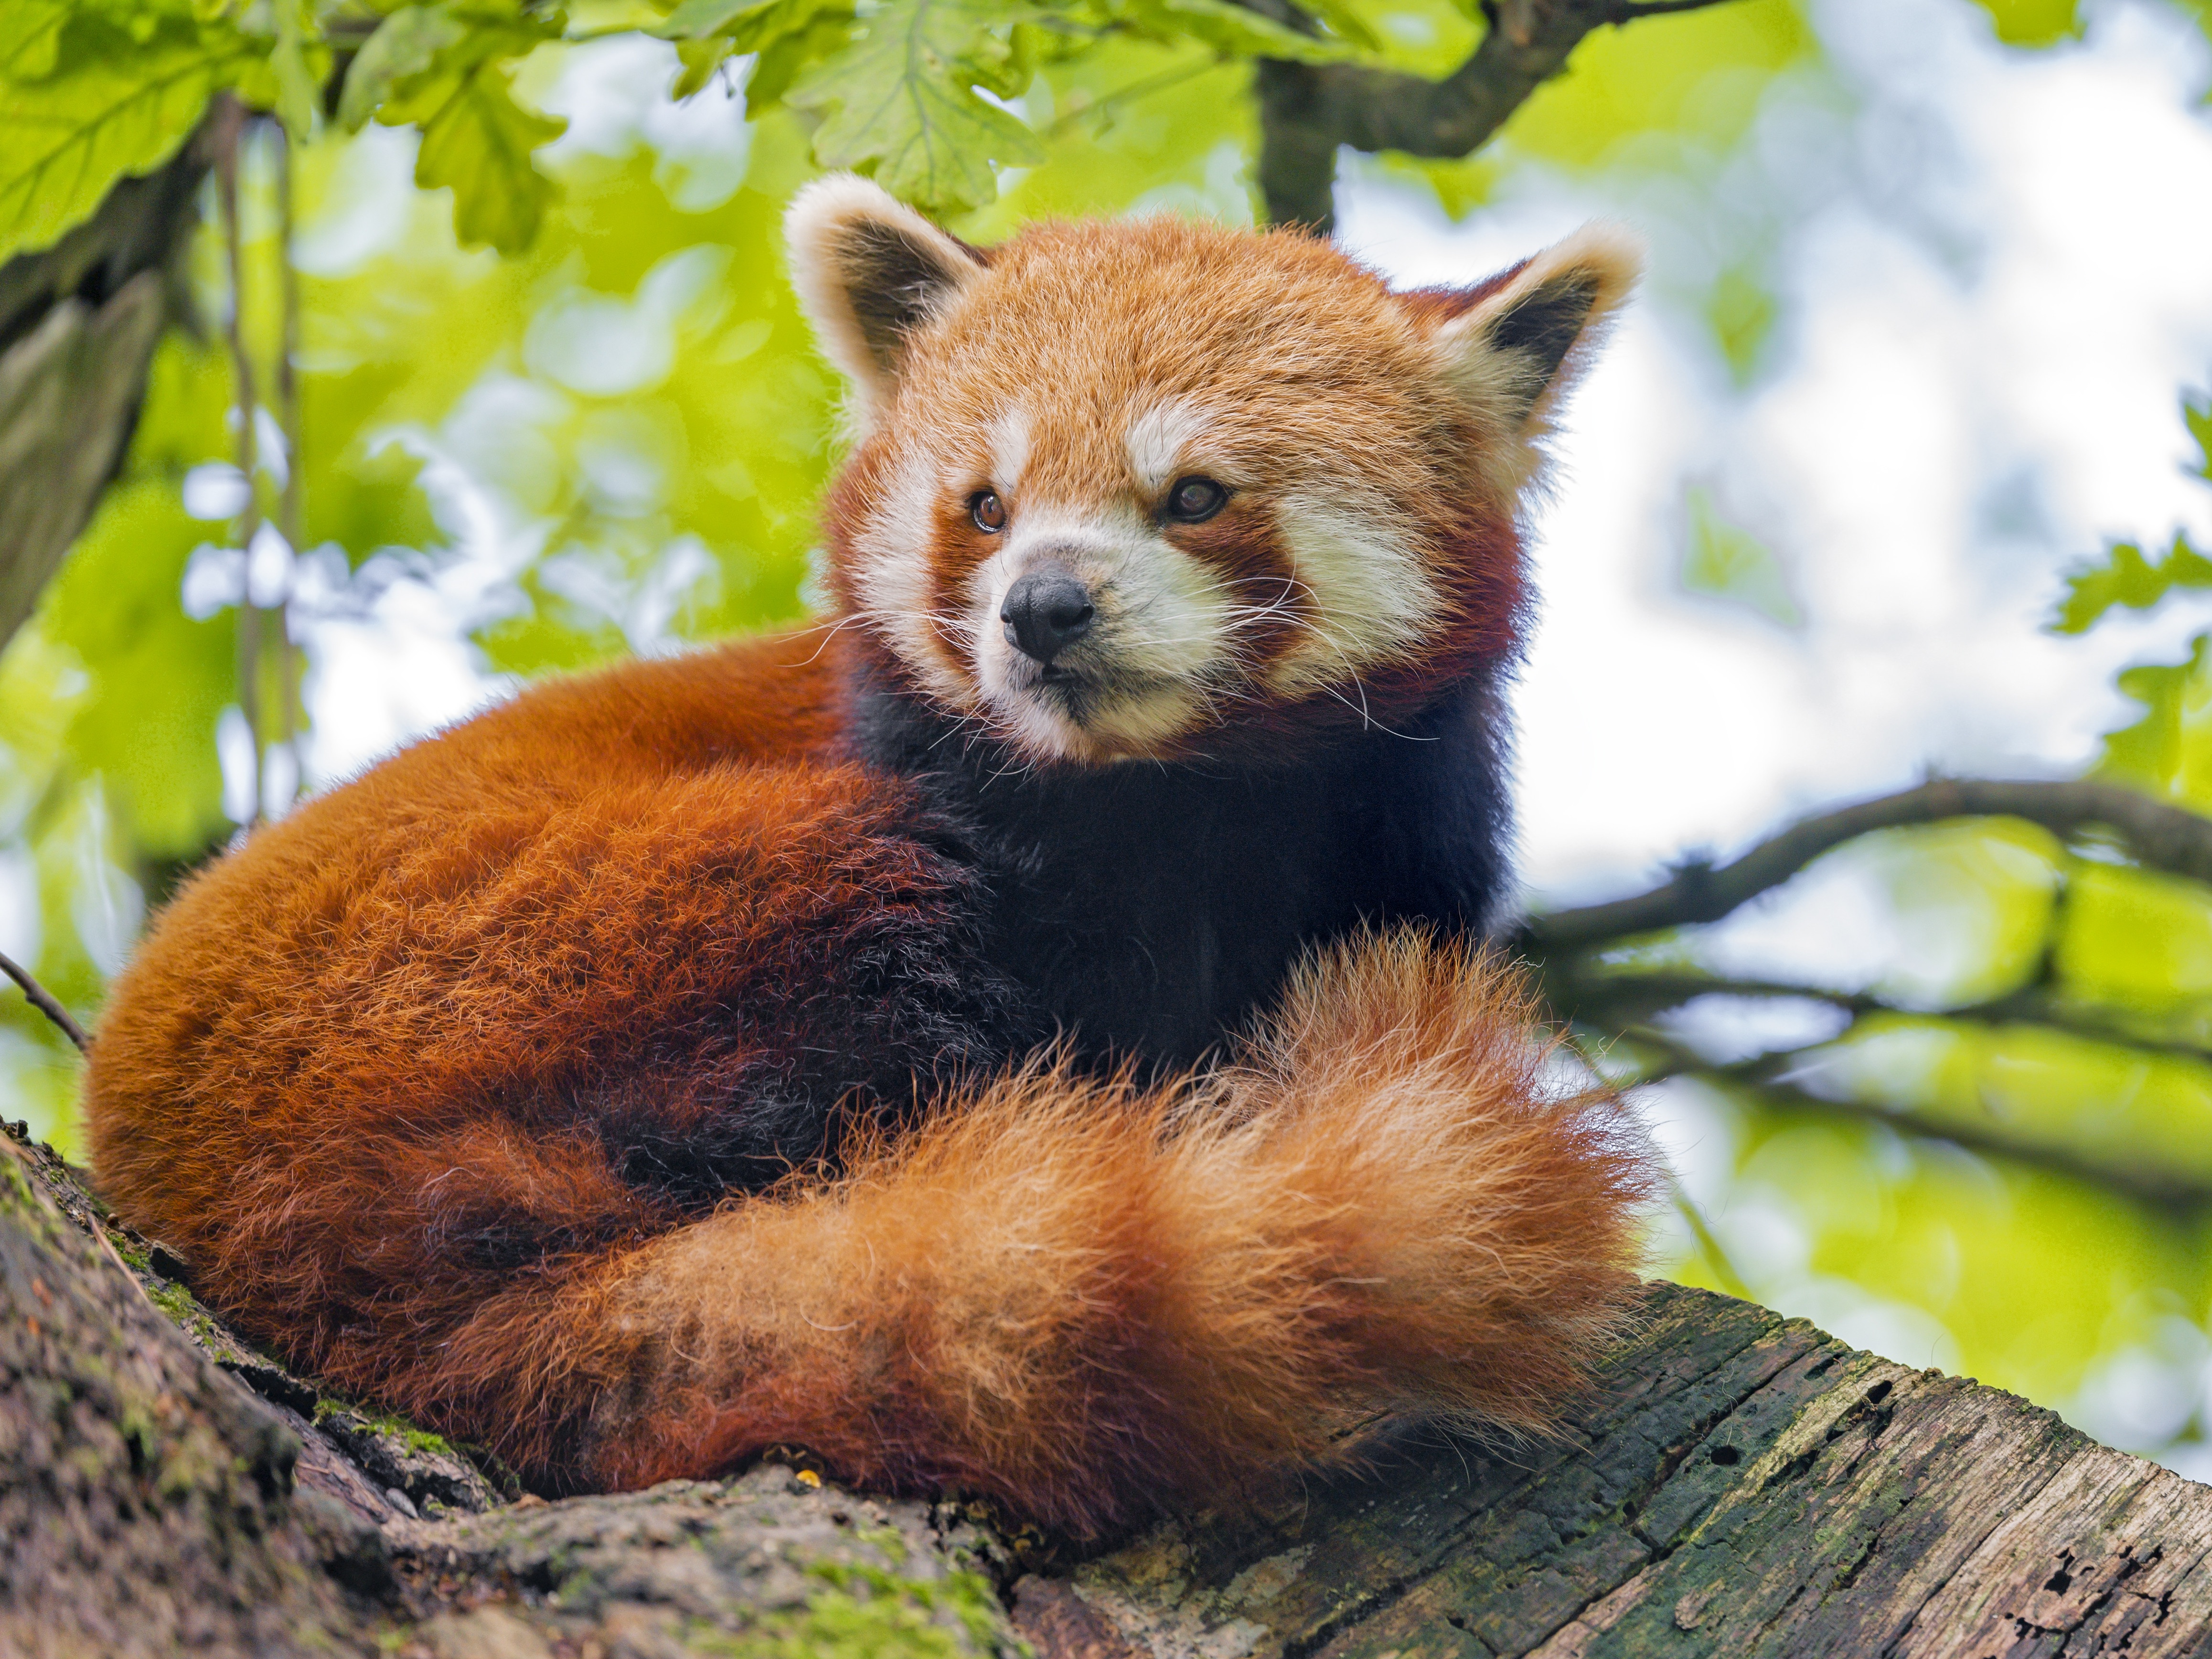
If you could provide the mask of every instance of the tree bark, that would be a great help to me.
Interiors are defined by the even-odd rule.
[[[1350,64],[1313,64],[1274,59],[1261,60],[1255,76],[1262,139],[1255,173],[1271,222],[1306,226],[1322,235],[1334,228],[1334,188],[1338,149],[1398,152],[1425,158],[1456,158],[1473,154],[1545,80],[1559,73],[1577,46],[1596,27],[1723,3],[1714,0],[1484,0],[1486,31],[1465,64],[1439,82]],[[1306,21],[1294,0],[1240,0],[1252,9],[1296,27]]]
[[[190,143],[179,157],[153,174],[118,184],[94,216],[49,249],[0,264],[0,648],[30,615],[40,592],[91,517],[102,491],[121,465],[139,410],[154,349],[172,313],[171,278],[194,222],[193,198],[205,166]]]
[[[135,1656],[304,1650],[316,1642],[337,1653],[368,1653],[312,1516],[303,1511],[292,1485],[298,1446],[270,1413],[204,1360],[87,1233],[63,1218],[10,1143],[0,1141],[0,1654]]]
[[[2174,1656],[2212,1653],[2212,1490],[2094,1443],[2014,1396],[1855,1351],[1803,1323],[1698,1290],[1650,1285],[1641,1323],[1550,1442],[1511,1447],[1386,1424],[1364,1445],[1360,1469],[1310,1480],[1233,1511],[1174,1518],[1089,1559],[964,1505],[853,1495],[790,1463],[766,1462],[734,1479],[553,1503],[503,1495],[462,1449],[328,1399],[230,1337],[170,1274],[181,1266],[117,1226],[58,1158],[0,1137],[0,1651],[39,1656],[398,1654],[409,1659],[571,1659],[677,1655],[1015,1656],[1020,1638],[1045,1659],[1289,1659],[1290,1656],[1583,1659],[1616,1655]]]
[[[1176,1521],[1117,1555],[1076,1568],[1072,1591],[1103,1632],[1101,1654],[1402,1656],[1795,1656],[2184,1655],[2212,1651],[2212,1490],[2088,1440],[2047,1412],[2000,1391],[1854,1351],[1805,1323],[1706,1292],[1653,1285],[1643,1330],[1611,1356],[1602,1388],[1573,1412],[1554,1444],[1484,1450],[1413,1440],[1363,1477],[1316,1486],[1261,1515]]]

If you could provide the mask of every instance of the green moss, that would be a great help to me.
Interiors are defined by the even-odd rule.
[[[204,1341],[215,1342],[223,1334],[188,1291],[173,1284],[145,1286],[148,1298],[175,1323]]]
[[[0,1211],[11,1214],[19,1226],[40,1241],[52,1243],[56,1237],[49,1219],[50,1211],[41,1201],[21,1166],[20,1158],[10,1149],[0,1149],[0,1170],[4,1170],[5,1180],[0,1182]]]
[[[182,1324],[188,1322],[194,1314],[193,1297],[179,1285],[164,1285],[158,1287],[149,1287],[147,1292],[149,1298],[155,1305],[177,1322]]]
[[[864,1565],[815,1564],[807,1571],[825,1583],[803,1609],[767,1615],[751,1630],[739,1635],[696,1627],[685,1632],[693,1650],[733,1659],[966,1659],[966,1656],[1015,1651],[988,1583],[981,1575],[957,1571],[939,1580],[908,1579],[884,1568]]]
[[[313,1421],[320,1426],[337,1416],[349,1416],[368,1431],[400,1441],[410,1453],[458,1457],[452,1443],[441,1436],[420,1429],[398,1414],[374,1413],[336,1396],[319,1396],[313,1414]]]
[[[878,1528],[856,1527],[854,1534],[856,1540],[872,1546],[882,1553],[895,1565],[903,1565],[909,1558],[910,1549],[907,1540],[896,1527],[885,1526]]]

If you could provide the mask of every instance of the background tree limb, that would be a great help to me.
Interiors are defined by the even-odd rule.
[[[2032,981],[1983,1000],[1954,1006],[1905,1007],[1868,992],[1701,972],[1692,966],[1606,960],[1606,953],[1668,930],[1717,921],[1790,879],[1823,854],[1867,833],[1975,817],[2010,817],[2040,825],[2066,842],[2100,836],[2143,868],[2212,882],[2212,820],[2125,788],[2089,782],[1940,779],[1905,792],[1818,813],[1787,828],[1726,865],[1687,862],[1668,882],[1633,897],[1524,919],[1510,944],[1532,964],[1547,1006],[1611,1075],[1639,1085],[1683,1075],[1700,1079],[1777,1108],[1881,1121],[1908,1135],[1949,1141],[1998,1158],[2057,1171],[2140,1202],[2164,1206],[2212,1203],[2212,1160],[2114,1142],[2087,1099],[2082,1116],[2020,1120],[2000,1107],[1938,1095],[1915,1107],[1856,1097],[1815,1084],[1825,1051],[1860,1030],[1860,1021],[1887,1016],[1957,1026],[1962,1034],[2045,1031],[2078,1039],[2133,1059],[2204,1066],[2212,1057],[2201,1030],[2072,996],[2054,975],[2048,949]],[[1704,1054],[1662,1017],[1710,996],[1760,1000],[1796,999],[1824,1004],[1841,1016],[1844,1028],[1735,1060]]]
[[[165,324],[182,311],[173,297],[173,275],[194,223],[193,199],[205,165],[192,143],[155,173],[119,183],[94,216],[49,249],[0,264],[0,648],[30,615],[40,592],[94,513],[103,490],[121,465],[138,413],[151,357]]]
[[[1633,897],[1530,917],[1522,923],[1513,940],[1517,949],[1538,957],[1668,928],[1717,921],[1751,899],[1789,879],[1821,854],[1868,832],[1960,817],[1998,816],[2022,818],[2069,840],[2094,828],[2111,831],[2130,855],[2148,867],[2199,880],[2212,880],[2212,820],[2126,788],[2092,782],[1936,779],[1911,790],[1818,813],[1794,825],[1725,866],[1686,861],[1666,884]]]
[[[64,1006],[25,969],[4,954],[0,952],[0,974],[17,984],[30,1004],[59,1029],[82,1054],[89,1048],[89,1037]]]
[[[1348,64],[1309,64],[1266,58],[1257,64],[1255,83],[1262,137],[1256,173],[1270,222],[1305,225],[1325,235],[1334,227],[1333,192],[1339,147],[1372,152],[1393,150],[1423,158],[1462,158],[1483,144],[1539,86],[1558,72],[1584,37],[1597,27],[1723,3],[1719,0],[1485,0],[1486,33],[1464,65],[1440,82]],[[1294,26],[1305,21],[1291,0],[1243,0],[1252,9]]]

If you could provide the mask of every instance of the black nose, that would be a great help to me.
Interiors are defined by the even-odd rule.
[[[1023,575],[1008,589],[1000,615],[1008,641],[1038,663],[1048,664],[1088,630],[1096,614],[1086,589],[1067,569],[1056,564],[1046,564]]]

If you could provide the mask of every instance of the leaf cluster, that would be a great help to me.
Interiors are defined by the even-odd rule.
[[[2193,548],[2184,533],[2178,532],[2164,556],[2148,555],[2135,542],[2110,544],[2103,562],[2068,576],[2068,592],[2051,625],[2053,632],[2066,635],[2084,634],[2115,606],[2143,611],[2154,608],[2174,591],[2212,588],[2212,562]],[[2212,398],[2204,401],[2184,400],[2183,417],[2202,454],[2193,475],[2212,483]]]
[[[1337,0],[1316,7],[1313,31],[1298,30],[1225,0],[1066,0],[1052,6],[1008,0],[684,0],[653,33],[677,42],[686,67],[677,94],[696,89],[737,58],[752,58],[744,92],[756,114],[781,103],[819,115],[812,147],[818,165],[869,173],[897,195],[939,215],[969,210],[996,197],[995,167],[1034,166],[1046,158],[1040,138],[1009,105],[1027,92],[1042,66],[1072,60],[1115,35],[1170,46],[1192,43],[1224,59],[1266,56],[1313,63],[1375,51],[1380,43],[1355,13]]]
[[[565,131],[565,120],[526,109],[513,95],[514,64],[542,44],[562,38],[567,15],[557,5],[538,5],[525,0],[447,0],[446,3],[404,5],[390,12],[368,37],[347,68],[337,100],[338,118],[354,131],[373,118],[383,125],[414,126],[422,131],[415,180],[422,189],[453,188],[457,234],[465,244],[488,245],[505,253],[519,252],[533,240],[554,191],[553,181],[533,165],[532,153]]]
[[[372,121],[421,132],[416,179],[425,189],[451,188],[459,240],[514,255],[531,245],[559,187],[536,158],[567,125],[519,100],[514,82],[520,62],[544,45],[637,31],[673,42],[682,64],[674,95],[700,95],[717,82],[742,91],[756,114],[784,104],[810,117],[815,162],[869,173],[915,204],[940,216],[973,209],[996,197],[996,168],[1036,165],[1045,154],[1016,107],[1042,65],[1081,55],[1112,36],[1200,47],[1226,61],[1260,55],[1322,62],[1375,52],[1381,43],[1345,0],[1318,0],[1310,27],[1294,27],[1224,0],[634,0],[617,23],[579,26],[556,0],[15,0],[0,14],[0,259],[44,246],[89,216],[117,179],[161,166],[191,137],[217,97],[230,95],[302,138],[327,120],[355,131]]]
[[[118,179],[149,171],[167,161],[195,131],[216,95],[227,91],[301,129],[313,120],[315,91],[331,69],[331,51],[301,0],[15,0],[0,12],[0,258],[46,246],[91,214]]]

